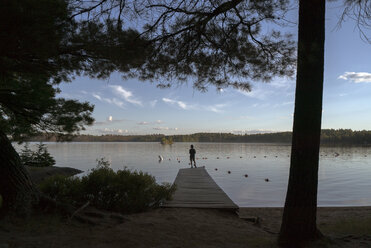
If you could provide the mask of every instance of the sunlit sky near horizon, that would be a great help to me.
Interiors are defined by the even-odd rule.
[[[93,116],[96,121],[94,125],[87,128],[86,133],[97,135],[104,134],[120,134],[124,135],[139,134],[186,134],[198,132],[230,132],[238,134],[274,131],[290,131],[292,126],[294,106],[295,78],[277,78],[269,83],[259,82],[252,82],[252,92],[243,92],[230,88],[218,91],[212,86],[206,93],[202,93],[192,88],[192,82],[181,85],[175,84],[171,89],[159,89],[153,84],[135,79],[123,80],[119,73],[115,73],[107,80],[101,80],[79,77],[70,83],[62,84],[60,96],[89,102],[95,105]],[[350,128],[354,130],[371,129],[371,45],[362,39],[354,21],[347,18],[339,30],[337,25],[343,9],[340,3],[327,5],[326,22],[324,93],[322,128]],[[290,14],[290,20],[297,22],[297,9]],[[290,32],[296,35],[297,31],[297,26],[291,23]]]

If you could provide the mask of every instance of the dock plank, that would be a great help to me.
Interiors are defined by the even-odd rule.
[[[199,168],[180,169],[174,182],[177,188],[175,192],[171,201],[166,202],[163,206],[166,207],[195,208],[211,208],[234,209],[239,208],[216,183],[207,172],[203,166]]]

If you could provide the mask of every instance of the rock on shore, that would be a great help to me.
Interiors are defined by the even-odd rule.
[[[26,167],[29,172],[32,179],[34,183],[38,184],[47,178],[56,175],[72,176],[80,173],[84,171],[69,167],[58,167],[54,166],[46,167],[34,167],[26,166]]]

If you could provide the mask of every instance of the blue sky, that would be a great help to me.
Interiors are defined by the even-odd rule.
[[[222,91],[218,91],[212,87],[204,94],[193,89],[191,84],[176,85],[169,89],[159,89],[149,82],[143,82],[135,79],[123,80],[119,73],[115,73],[107,80],[98,80],[80,76],[70,83],[61,84],[62,97],[87,101],[95,105],[93,116],[96,121],[94,125],[87,128],[86,133],[98,135],[105,134],[121,134],[125,135],[162,133],[167,134],[186,134],[198,132],[214,132],[251,133],[271,131],[290,131],[292,127],[292,118],[294,106],[295,78],[276,78],[271,83],[252,82],[252,91],[248,93],[229,88]],[[337,23],[342,12],[341,3],[327,5],[326,23],[324,93],[322,128],[350,128],[354,130],[371,129],[371,44],[362,40],[353,20],[346,20],[339,30]],[[297,22],[297,10],[289,14],[292,21]],[[290,30],[294,35],[297,31],[297,25],[291,25]]]

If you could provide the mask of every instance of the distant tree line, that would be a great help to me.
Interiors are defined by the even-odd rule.
[[[140,135],[102,135],[98,136],[94,135],[78,135],[73,137],[71,141],[78,142],[161,142],[165,139],[175,142],[202,142],[251,143],[291,143],[292,133],[290,132],[277,132],[275,133],[251,134],[240,135],[229,133],[198,133],[186,135],[177,135],[167,136],[162,134]],[[371,145],[371,131],[366,130],[358,131],[354,131],[350,129],[324,129],[321,133],[321,145]],[[27,141],[57,141],[56,137],[50,136],[45,134],[34,137]]]

